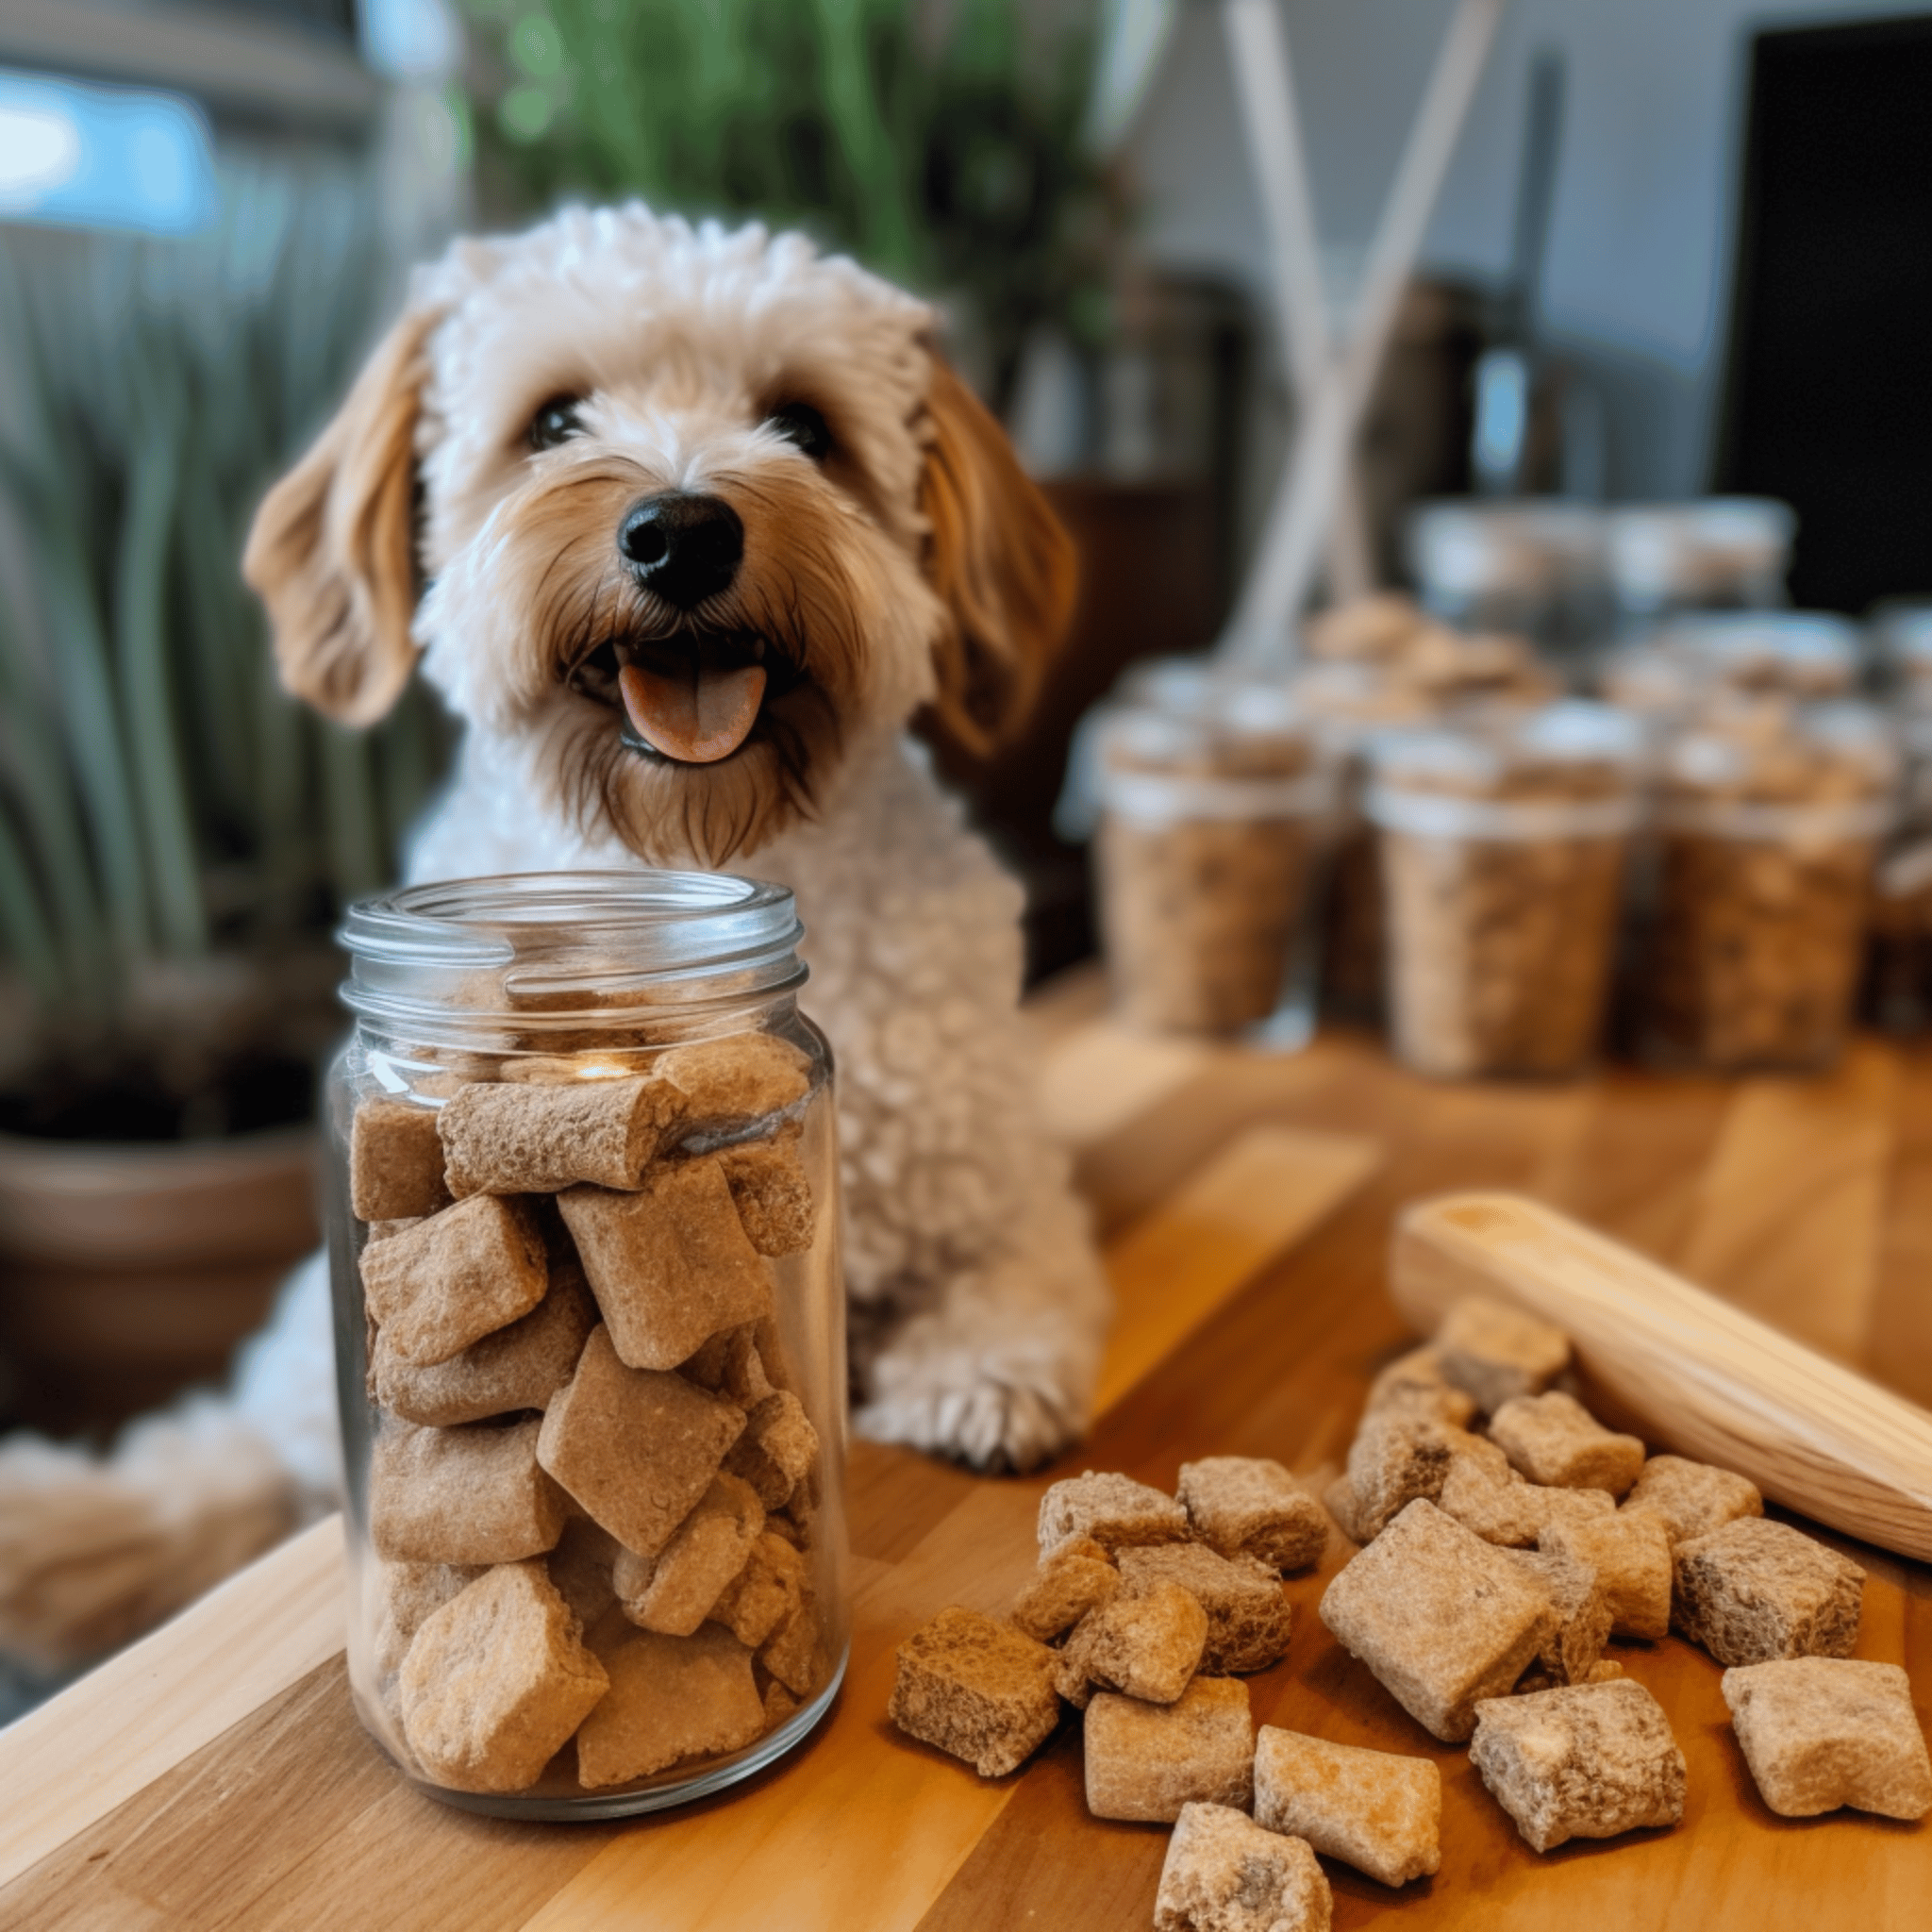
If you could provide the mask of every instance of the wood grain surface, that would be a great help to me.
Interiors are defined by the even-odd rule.
[[[0,1821],[35,1784],[125,1757],[139,1784],[104,1809],[60,1789],[44,1849],[0,1888],[0,1927],[446,1929],[726,1927],[1090,1932],[1148,1926],[1166,1830],[1102,1823],[1085,1813],[1076,1722],[1012,1776],[993,1782],[895,1733],[883,1718],[894,1643],[946,1602],[1000,1609],[1033,1560],[1032,1518],[1047,1480],[1094,1466],[1172,1487],[1180,1461],[1208,1453],[1270,1455],[1310,1473],[1341,1459],[1371,1374],[1407,1338],[1382,1283],[1393,1215],[1416,1196],[1463,1188],[1520,1189],[1676,1267],[1698,1256],[1703,1283],[1923,1402],[1932,1391],[1932,1058],[1862,1045],[1838,1074],[1814,1083],[1660,1080],[1620,1070],[1572,1087],[1438,1087],[1406,1077],[1367,1042],[1337,1036],[1289,1060],[1210,1053],[1194,1066],[1115,1067],[1134,1044],[1112,1035],[1101,1054],[1076,998],[1066,1003],[1060,1047],[1092,1092],[1077,1170],[1108,1239],[1122,1306],[1105,1407],[1086,1442],[1037,1478],[988,1481],[903,1452],[858,1444],[850,1468],[857,1630],[851,1672],[830,1721],[784,1766],[686,1811],[609,1826],[517,1826],[445,1809],[405,1787],[355,1725],[339,1655],[248,1690],[222,1730],[188,1730],[165,1769],[114,1735],[117,1700],[134,1740],[164,1692],[175,1712],[220,1692],[230,1608],[198,1606],[171,1633],[193,1683],[91,1679],[0,1740]],[[1314,1606],[1345,1548],[1337,1538],[1322,1569],[1289,1580],[1297,1624],[1289,1657],[1250,1682],[1257,1721],[1436,1757],[1444,1772],[1443,1869],[1395,1893],[1328,1862],[1341,1928],[1394,1912],[1414,1928],[1906,1928],[1928,1920],[1932,1831],[1848,1813],[1784,1822],[1761,1807],[1737,1752],[1710,1659],[1674,1640],[1615,1653],[1665,1704],[1690,1765],[1689,1810],[1679,1828],[1532,1854],[1456,1750],[1435,1744],[1325,1633]],[[1924,1717],[1932,1701],[1932,1572],[1832,1537],[1870,1571],[1858,1655],[1905,1664]],[[311,1576],[283,1615],[296,1659],[324,1597]],[[256,1604],[277,1605],[293,1558],[284,1550],[258,1566]],[[71,1711],[89,1725],[84,1751],[58,1746]]]

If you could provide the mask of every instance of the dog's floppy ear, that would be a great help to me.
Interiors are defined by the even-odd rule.
[[[438,316],[418,310],[405,313],[376,347],[334,419],[291,471],[271,490],[256,515],[242,558],[243,576],[268,608],[279,674],[286,689],[341,723],[363,726],[382,717],[401,694],[416,653],[409,633],[416,599],[414,439],[425,366],[425,344]]]
[[[925,574],[948,609],[950,622],[934,648],[940,688],[935,707],[941,726],[966,750],[983,757],[1015,735],[1024,723],[1072,616],[1077,587],[1077,560],[1073,541],[1037,486],[1026,476],[999,424],[947,364],[934,356],[927,402],[931,426],[920,506],[931,527]]]

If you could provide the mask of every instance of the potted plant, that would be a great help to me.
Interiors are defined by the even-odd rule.
[[[230,169],[220,223],[185,242],[0,230],[0,1366],[11,1365],[12,1417],[58,1432],[111,1423],[222,1367],[235,1341],[261,1321],[277,1276],[314,1239],[308,1124],[313,1066],[339,1026],[327,935],[343,896],[388,882],[395,840],[441,769],[441,720],[419,696],[379,732],[351,736],[312,719],[276,690],[261,620],[236,570],[243,531],[259,492],[333,401],[374,319],[371,186],[359,163]]]

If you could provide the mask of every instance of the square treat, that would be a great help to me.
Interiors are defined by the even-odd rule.
[[[1643,1445],[1639,1438],[1605,1430],[1574,1397],[1553,1391],[1537,1396],[1514,1398],[1492,1414],[1489,1432],[1514,1466],[1532,1482],[1549,1487],[1602,1490],[1620,1497],[1634,1485],[1644,1460]]]
[[[1763,1515],[1762,1494],[1747,1479],[1724,1469],[1669,1455],[1649,1457],[1623,1506],[1626,1510],[1648,1509],[1662,1519],[1671,1546],[1708,1533],[1740,1517]]]
[[[537,1451],[539,1461],[595,1521],[639,1556],[655,1557],[709,1488],[724,1456],[744,1426],[743,1413],[734,1404],[696,1388],[673,1373],[633,1370],[619,1361],[605,1326],[592,1331],[571,1382],[552,1398],[542,1420]]]
[[[1110,1554],[1123,1547],[1187,1541],[1190,1532],[1187,1513],[1179,1502],[1122,1474],[1091,1472],[1052,1484],[1041,1500],[1038,1524],[1039,1547],[1045,1554],[1073,1538],[1088,1537]]]
[[[801,1702],[824,1686],[830,1671],[823,1641],[823,1630],[818,1606],[808,1595],[796,1611],[766,1641],[758,1654],[758,1662]]]
[[[1740,1666],[1808,1656],[1848,1657],[1858,1637],[1864,1573],[1857,1565],[1788,1525],[1760,1518],[1741,1517],[1675,1548],[1672,1620],[1674,1626],[1724,1665]]]
[[[404,1734],[427,1775],[457,1790],[506,1793],[526,1789],[608,1691],[606,1670],[582,1644],[577,1623],[538,1562],[525,1561],[495,1566],[425,1620],[399,1672],[399,1694]]]
[[[1364,1544],[1374,1540],[1362,1523],[1360,1507],[1345,1474],[1331,1481],[1324,1490],[1322,1498],[1323,1506],[1343,1536],[1352,1542]]]
[[[1192,1594],[1176,1584],[1158,1582],[1137,1593],[1123,1592],[1080,1621],[1058,1655],[1055,1682],[1059,1693],[1077,1707],[1085,1707],[1095,1686],[1154,1703],[1166,1704],[1178,1699],[1200,1666],[1208,1630],[1208,1613]]]
[[[749,1411],[775,1391],[767,1374],[758,1335],[763,1324],[753,1323],[723,1330],[708,1339],[694,1355],[679,1365],[678,1374],[701,1387],[721,1393]]]
[[[1438,1361],[1444,1378],[1472,1396],[1483,1412],[1492,1414],[1511,1399],[1541,1393],[1568,1366],[1571,1353],[1568,1337],[1558,1328],[1506,1304],[1482,1296],[1468,1296],[1450,1307],[1434,1338]]]
[[[614,1189],[634,1189],[656,1153],[669,1115],[667,1097],[643,1077],[566,1077],[549,1082],[475,1083],[461,1088],[442,1106],[438,1122],[449,1186],[454,1194],[553,1192],[587,1181]]]
[[[1451,1440],[1440,1424],[1401,1408],[1385,1407],[1363,1416],[1348,1452],[1346,1472],[1357,1510],[1357,1524],[1373,1540],[1397,1513],[1417,1498],[1437,1499],[1450,1468]]]
[[[1015,1626],[1039,1641],[1049,1641],[1112,1600],[1121,1591],[1122,1578],[1099,1545],[1076,1538],[1041,1558],[1035,1575],[1014,1602],[1008,1616]]]
[[[741,1480],[722,1472],[656,1558],[641,1556],[619,1546],[612,1572],[612,1587],[631,1622],[663,1635],[691,1635],[707,1618],[724,1591],[739,1578],[763,1528],[765,1514],[755,1493]]]
[[[1897,1819],[1915,1820],[1932,1810],[1932,1762],[1914,1707],[1910,1679],[1898,1665],[1847,1659],[1807,1657],[1728,1669],[1721,1682],[1742,1751],[1765,1804],[1779,1815],[1805,1818],[1846,1806]]]
[[[1269,1830],[1306,1840],[1316,1852],[1341,1859],[1387,1886],[1398,1886],[1440,1869],[1441,1773],[1432,1759],[1334,1743],[1270,1725],[1258,1731],[1255,1760],[1255,1820]]]
[[[1458,1441],[1437,1505],[1485,1541],[1501,1546],[1521,1548],[1534,1545],[1548,1524],[1611,1515],[1617,1507],[1607,1491],[1543,1488],[1525,1481],[1493,1444],[1473,1437]],[[1494,1461],[1463,1452],[1475,1443],[1488,1452]]]
[[[1267,1668],[1285,1655],[1291,1636],[1291,1606],[1273,1568],[1247,1557],[1229,1560],[1199,1543],[1122,1550],[1118,1562],[1128,1596],[1139,1594],[1163,1583],[1175,1583],[1197,1598],[1208,1617],[1208,1637],[1198,1668],[1211,1675],[1250,1673]]]
[[[1591,1567],[1608,1604],[1613,1635],[1659,1641],[1669,1631],[1673,1588],[1673,1561],[1662,1521],[1645,1512],[1614,1512],[1607,1515],[1548,1524],[1541,1533],[1538,1548]]]
[[[1196,1677],[1175,1703],[1158,1705],[1107,1692],[1095,1695],[1083,1719],[1087,1806],[1093,1816],[1126,1821],[1174,1823],[1186,1804],[1203,1802],[1247,1809],[1253,1796],[1254,1735],[1247,1685],[1236,1679]]]
[[[783,1509],[799,1484],[815,1471],[819,1439],[799,1400],[788,1391],[772,1392],[748,1412],[745,1430],[727,1456],[725,1467],[749,1484],[768,1510]]]
[[[719,1150],[718,1158],[748,1240],[760,1255],[774,1257],[803,1253],[811,1246],[817,1222],[811,1191],[798,1150],[799,1130],[792,1126],[772,1138],[735,1144]]]
[[[393,1353],[408,1362],[423,1366],[440,1362],[529,1312],[544,1297],[548,1277],[545,1245],[535,1216],[525,1202],[478,1194],[364,1248],[359,1262],[368,1313],[382,1325]]]
[[[653,1077],[671,1096],[677,1138],[741,1131],[751,1123],[794,1106],[809,1093],[810,1061],[800,1049],[767,1033],[741,1033],[675,1048],[664,1054],[653,1068]]]
[[[982,1776],[999,1776],[1016,1768],[1053,1732],[1061,1708],[1054,1689],[1055,1653],[1008,1625],[975,1611],[956,1607],[945,1610],[900,1644],[896,1654],[897,1673],[887,1713],[902,1731],[972,1764]]]
[[[577,1732],[578,1782],[588,1790],[613,1786],[666,1769],[682,1758],[729,1753],[749,1744],[764,1732],[764,1706],[754,1680],[751,1653],[725,1630],[708,1624],[691,1636],[677,1637],[640,1630],[612,1646],[602,1657],[610,1689]]]
[[[1279,1463],[1264,1458],[1214,1457],[1181,1465],[1176,1494],[1199,1540],[1224,1557],[1249,1557],[1267,1564],[1277,1573],[1302,1568],[1318,1560],[1326,1543],[1327,1521],[1322,1508]]]
[[[566,1524],[558,1543],[545,1559],[546,1573],[586,1631],[600,1622],[617,1602],[614,1573],[624,1546],[588,1517],[574,1514]]]
[[[1472,1735],[1477,1700],[1507,1694],[1556,1629],[1557,1618],[1541,1583],[1522,1573],[1506,1556],[1424,1501],[1412,1502],[1377,1540],[1357,1554],[1330,1583],[1320,1603],[1321,1620],[1424,1728],[1445,1742],[1459,1742]]]
[[[1607,1838],[1638,1828],[1675,1824],[1683,1814],[1686,1767],[1664,1711],[1650,1692],[1628,1678],[1480,1702],[1470,1757],[1486,1784],[1533,1849],[1542,1853],[1575,1837]]]
[[[1559,1622],[1538,1656],[1537,1668],[1552,1686],[1587,1682],[1591,1670],[1599,1660],[1614,1623],[1612,1607],[1591,1564],[1566,1554],[1508,1549],[1502,1552],[1525,1574],[1534,1577],[1547,1592]]]
[[[1476,1403],[1467,1392],[1449,1382],[1442,1372],[1440,1353],[1432,1343],[1410,1351],[1385,1367],[1374,1379],[1364,1407],[1365,1412],[1394,1407],[1452,1427],[1466,1428],[1476,1415]]]
[[[352,1212],[364,1223],[431,1216],[450,1204],[451,1196],[445,1184],[437,1110],[385,1094],[361,1100],[353,1114],[349,1163]]]
[[[730,1628],[740,1641],[755,1649],[763,1644],[792,1619],[808,1595],[808,1581],[803,1557],[787,1541],[768,1531],[757,1536],[741,1570],[723,1591],[708,1611],[711,1619]]]
[[[620,1358],[632,1368],[669,1370],[687,1360],[714,1333],[772,1312],[768,1268],[747,1239],[718,1160],[713,1157],[655,1168],[634,1193],[589,1186],[572,1188],[557,1197]]]
[[[384,1426],[372,1451],[368,1502],[371,1540],[379,1555],[392,1561],[448,1564],[504,1564],[541,1555],[556,1546],[569,1513],[565,1496],[538,1462],[539,1424],[533,1419],[505,1427],[428,1428],[394,1421]]]
[[[434,1365],[420,1367],[402,1358],[389,1343],[387,1330],[378,1328],[370,1361],[370,1374],[376,1401],[405,1420],[427,1425],[448,1426],[544,1407],[553,1393],[569,1380],[598,1314],[587,1288],[574,1269],[561,1268],[552,1276],[548,1291],[532,1311]]]
[[[375,1653],[378,1672],[385,1675],[398,1668],[411,1639],[428,1616],[483,1574],[485,1566],[387,1561],[376,1557],[371,1583],[375,1605]]]
[[[1155,1909],[1155,1932],[1328,1932],[1332,1920],[1332,1892],[1310,1847],[1298,1838],[1283,1837],[1259,1826],[1239,1809],[1214,1803],[1190,1803],[1182,1808],[1163,1863]]]

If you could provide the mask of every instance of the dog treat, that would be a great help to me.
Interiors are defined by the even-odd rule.
[[[818,1453],[818,1436],[796,1396],[783,1390],[768,1395],[747,1413],[745,1429],[725,1458],[725,1468],[750,1485],[768,1510],[784,1508],[794,1491],[814,1471]]]
[[[1340,1859],[1391,1888],[1439,1871],[1441,1777],[1433,1759],[1334,1743],[1266,1724],[1258,1730],[1255,1757],[1255,1822],[1271,1831],[1306,1840],[1315,1852]]]
[[[558,1203],[620,1360],[636,1369],[669,1370],[687,1360],[718,1330],[754,1321],[772,1311],[771,1285],[766,1268],[745,1234],[719,1160],[708,1157],[653,1169],[638,1191],[621,1192],[595,1187],[575,1187],[558,1195]]]
[[[788,1109],[806,1098],[810,1090],[810,1062],[804,1051],[771,1034],[751,1031],[675,1048],[662,1056],[654,1068],[654,1080],[675,1094],[675,1134],[684,1140],[737,1131],[750,1122]]]
[[[739,1640],[754,1650],[764,1644],[798,1612],[809,1591],[802,1554],[778,1536],[763,1531],[755,1537],[741,1567],[709,1607],[710,1619],[730,1628]]]
[[[1614,1496],[1623,1496],[1635,1482],[1644,1460],[1643,1445],[1638,1438],[1605,1430],[1574,1397],[1556,1390],[1538,1395],[1513,1398],[1492,1413],[1490,1436],[1531,1482],[1547,1487],[1605,1490]]]
[[[708,1625],[687,1637],[637,1630],[603,1654],[609,1690],[576,1732],[578,1781],[588,1790],[651,1775],[686,1757],[731,1752],[750,1743],[766,1729],[763,1702],[754,1681],[751,1653],[726,1630]]]
[[[1787,1525],[1761,1518],[1742,1517],[1679,1545],[1675,1551],[1672,1624],[1723,1665],[1741,1666],[1810,1656],[1845,1658],[1857,1644],[1865,1572],[1851,1561]]]
[[[1431,1343],[1407,1352],[1380,1372],[1372,1384],[1365,1407],[1365,1413],[1386,1408],[1401,1409],[1452,1427],[1466,1428],[1476,1414],[1474,1398],[1449,1381],[1441,1369],[1440,1351]]]
[[[569,1511],[564,1494],[539,1465],[539,1424],[533,1419],[506,1427],[476,1424],[452,1429],[427,1428],[394,1421],[384,1427],[372,1455],[369,1482],[370,1536],[379,1555],[393,1561],[462,1564],[505,1564],[541,1555],[557,1545]]]
[[[618,1600],[615,1579],[616,1564],[625,1553],[622,1543],[586,1516],[573,1515],[566,1523],[557,1544],[544,1560],[549,1578],[587,1632],[602,1620]]]
[[[1181,1465],[1176,1493],[1196,1536],[1222,1557],[1253,1557],[1279,1573],[1302,1568],[1318,1560],[1326,1542],[1327,1524],[1322,1508],[1279,1463],[1264,1458],[1214,1457]]]
[[[1208,1803],[1247,1809],[1253,1791],[1254,1734],[1247,1686],[1239,1679],[1196,1677],[1174,1702],[1159,1705],[1105,1691],[1094,1696],[1083,1718],[1086,1796],[1090,1812],[1097,1818],[1173,1824],[1188,1803]]]
[[[1459,1742],[1471,1736],[1478,1700],[1506,1694],[1550,1639],[1558,1620],[1545,1590],[1496,1550],[1424,1499],[1412,1503],[1330,1582],[1319,1605],[1322,1621],[1424,1727],[1444,1742]]]
[[[1208,1634],[1198,1668],[1209,1675],[1246,1674],[1270,1667],[1287,1652],[1292,1609],[1273,1568],[1251,1557],[1225,1558],[1202,1544],[1190,1544],[1123,1550],[1118,1560],[1126,1596],[1133,1597],[1174,1583],[1198,1600],[1208,1618]]]
[[[698,1628],[730,1585],[740,1578],[763,1528],[765,1512],[748,1485],[722,1472],[657,1557],[648,1558],[619,1545],[612,1571],[612,1587],[631,1622],[662,1634],[687,1637]],[[746,1643],[762,1640],[762,1629],[757,1639],[736,1632]]]
[[[725,1396],[749,1411],[775,1391],[764,1366],[764,1355],[757,1338],[766,1324],[749,1324],[718,1332],[679,1367],[679,1374],[702,1387]]]
[[[1616,1506],[1607,1491],[1543,1488],[1525,1481],[1493,1444],[1473,1437],[1457,1443],[1437,1506],[1490,1543],[1524,1549],[1535,1544],[1545,1527],[1554,1523],[1586,1520],[1615,1513]],[[1493,1462],[1472,1453],[1472,1445],[1478,1442],[1494,1457]]]
[[[1245,687],[1217,693],[1193,719],[1149,710],[1116,711],[1105,728],[1100,824],[1094,846],[1105,950],[1116,1009],[1127,1024],[1154,1031],[1228,1035],[1270,1019],[1294,994],[1325,811],[1333,787],[1307,727],[1291,717],[1282,692]]]
[[[1762,1496],[1747,1479],[1731,1472],[1678,1457],[1664,1455],[1649,1457],[1623,1506],[1625,1511],[1648,1510],[1662,1521],[1672,1547],[1718,1528],[1731,1520],[1763,1514]]]
[[[797,1146],[796,1126],[774,1138],[725,1146],[717,1156],[746,1236],[758,1255],[774,1257],[802,1253],[810,1247],[816,1228],[814,1203]]]
[[[1566,1074],[1589,1060],[1600,1034],[1614,948],[1627,836],[1636,824],[1639,738],[1629,722],[1605,708],[1566,701],[1540,711],[1486,713],[1477,721],[1388,733],[1375,741],[1366,810],[1377,826],[1388,918],[1391,1035],[1401,1058],[1422,1072],[1440,1076]]]
[[[579,1182],[619,1190],[636,1188],[657,1150],[670,1113],[670,1095],[647,1078],[566,1077],[550,1082],[476,1082],[459,1089],[444,1105],[437,1118],[449,1188],[453,1194],[556,1192]]]
[[[1088,1472],[1076,1478],[1064,1479],[1052,1485],[1041,1499],[1038,1524],[1039,1545],[1043,1554],[1073,1538],[1088,1537],[1110,1554],[1122,1548],[1188,1541],[1190,1531],[1187,1514],[1181,1504],[1158,1491],[1119,1474]]]
[[[445,1184],[437,1110],[379,1094],[359,1102],[351,1123],[349,1164],[351,1211],[364,1223],[390,1222],[432,1216],[450,1204],[451,1194]]]
[[[1932,1810],[1932,1760],[1915,1711],[1910,1679],[1898,1665],[1807,1656],[1726,1670],[1720,1683],[1746,1761],[1766,1806],[1782,1816],[1812,1816],[1846,1806],[1892,1818],[1914,1821]]]
[[[1676,1824],[1683,1814],[1687,1768],[1663,1709],[1649,1691],[1627,1678],[1479,1702],[1470,1759],[1531,1848],[1543,1853],[1574,1838],[1607,1838],[1638,1828]]]
[[[619,1360],[604,1325],[592,1331],[572,1381],[550,1399],[537,1441],[538,1460],[595,1521],[637,1555],[655,1557],[708,1489],[725,1455],[743,1428],[745,1416],[734,1404],[696,1388],[673,1373],[630,1369]]]
[[[1728,1070],[1759,1066],[1808,1068],[1835,1058],[1848,1026],[1861,954],[1869,887],[1895,774],[1895,758],[1882,719],[1860,705],[1801,708],[1763,701],[1728,706],[1679,736],[1665,754],[1659,807],[1661,832],[1654,937],[1646,975],[1648,1044],[1657,1057]]]
[[[1080,1621],[1058,1654],[1055,1682],[1059,1693],[1077,1708],[1086,1707],[1095,1686],[1153,1704],[1170,1704],[1182,1694],[1202,1664],[1209,1629],[1209,1615],[1193,1594],[1174,1582],[1154,1581],[1140,1591],[1126,1590]]]
[[[1344,1474],[1331,1481],[1323,1491],[1323,1506],[1348,1541],[1363,1545],[1374,1540],[1362,1524],[1360,1507],[1347,1477]]]
[[[1016,1629],[1043,1643],[1064,1633],[1091,1612],[1103,1608],[1121,1591],[1122,1578],[1100,1545],[1084,1539],[1071,1540],[1041,1558],[1034,1577],[1015,1601],[1008,1615]]]
[[[484,1573],[483,1565],[389,1561],[375,1558],[378,1614],[374,1646],[378,1671],[385,1676],[398,1668],[411,1640],[425,1619]]]
[[[1197,1801],[1182,1807],[1163,1862],[1155,1909],[1154,1932],[1327,1932],[1332,1923],[1332,1890],[1310,1847],[1301,1840],[1263,1829],[1238,1808]]]
[[[888,1714],[902,1732],[971,1763],[982,1776],[999,1776],[1016,1768],[1053,1732],[1061,1708],[1054,1689],[1055,1653],[1008,1625],[975,1611],[957,1607],[946,1609],[897,1647],[897,1672]]]
[[[535,1782],[548,1761],[605,1696],[610,1682],[602,1664],[581,1642],[579,1625],[538,1561],[499,1563],[426,1618],[417,1632],[400,1671],[399,1691],[403,1728],[409,1747],[427,1774],[455,1789],[482,1792],[514,1792]]]
[[[1524,1574],[1535,1578],[1544,1590],[1558,1619],[1529,1674],[1545,1678],[1547,1686],[1587,1682],[1612,1630],[1612,1606],[1592,1567],[1570,1555],[1547,1551],[1507,1549],[1502,1553]]]
[[[1467,1296],[1457,1301],[1445,1315],[1434,1341],[1439,1363],[1444,1378],[1472,1396],[1482,1412],[1492,1414],[1512,1398],[1541,1394],[1570,1363],[1570,1341],[1561,1329],[1509,1306],[1484,1296]]]
[[[828,1672],[821,1641],[822,1628],[817,1604],[808,1598],[764,1644],[757,1656],[760,1665],[801,1700],[819,1689]]]
[[[528,1313],[543,1298],[547,1285],[546,1249],[534,1214],[522,1201],[479,1194],[460,1202],[380,1242],[365,1245],[359,1262],[368,1313],[383,1326],[390,1349],[404,1361],[422,1367],[436,1364]]]
[[[1545,1527],[1540,1538],[1539,1549],[1591,1568],[1611,1613],[1611,1634],[1655,1641],[1667,1635],[1672,1615],[1673,1562],[1669,1541],[1661,1522],[1646,1512],[1621,1512]]]
[[[378,1403],[407,1421],[444,1427],[542,1407],[570,1379],[588,1336],[599,1318],[594,1303],[576,1271],[560,1269],[551,1276],[548,1292],[530,1313],[486,1336],[444,1360],[423,1368],[403,1359],[390,1345],[386,1330],[379,1328],[370,1357],[370,1381]]]
[[[1357,1524],[1373,1540],[1410,1501],[1439,1497],[1449,1469],[1451,1442],[1441,1425],[1399,1408],[1384,1408],[1364,1414],[1348,1452],[1347,1474],[1356,1505]]]

